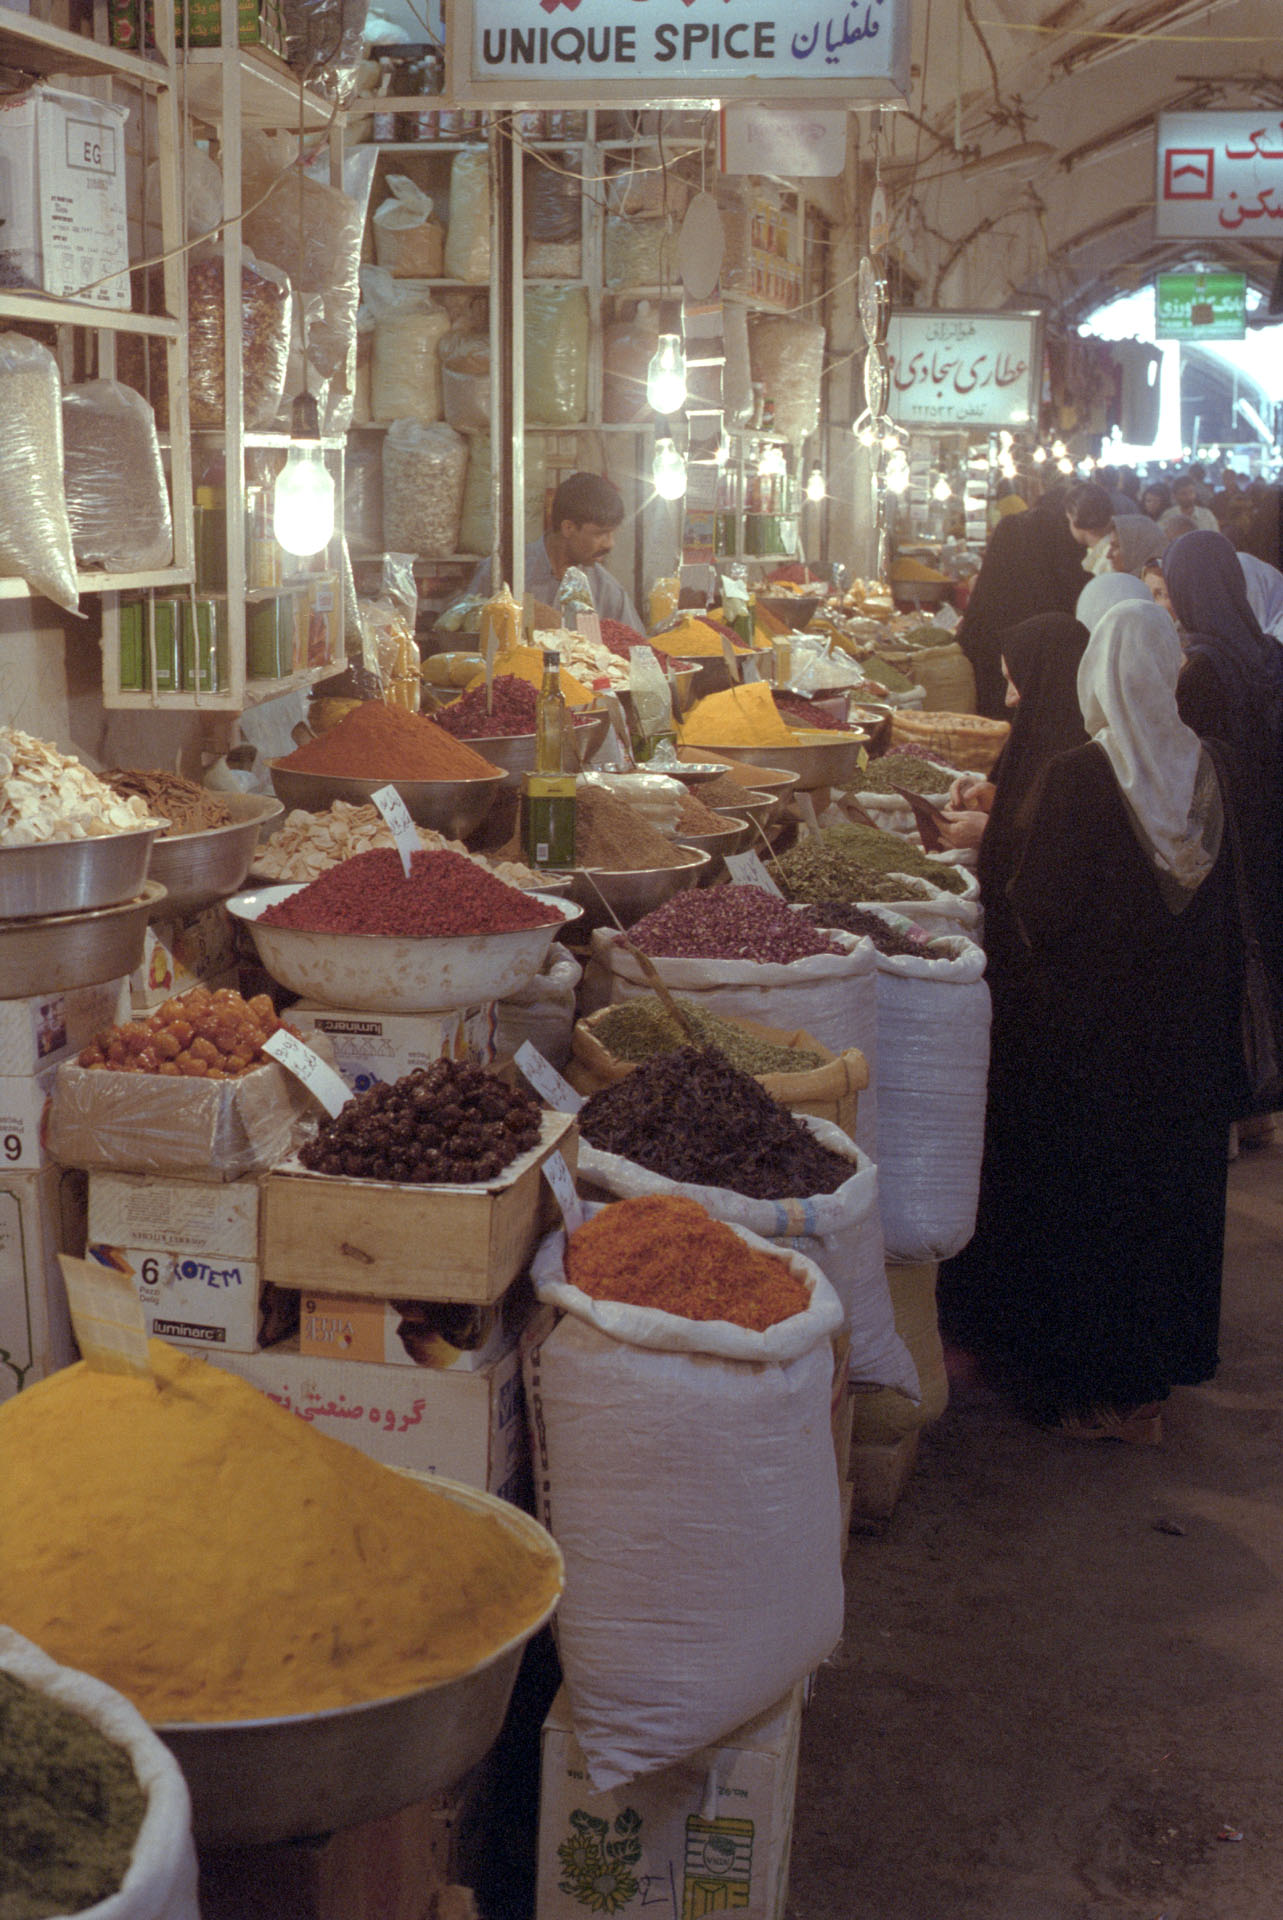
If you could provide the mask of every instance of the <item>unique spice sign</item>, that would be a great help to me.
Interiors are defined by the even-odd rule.
[[[1158,123],[1155,233],[1161,238],[1208,238],[1236,234],[1244,238],[1278,242],[1283,236],[1283,119],[1277,110],[1215,111],[1160,114]]]
[[[748,98],[819,100],[839,94],[844,102],[900,104],[908,93],[908,0],[456,0],[451,46],[467,53],[450,76],[453,96],[497,106],[599,104],[603,101],[644,99],[658,106]]]
[[[997,313],[905,311],[891,316],[885,349],[890,375],[887,410],[894,421],[903,426],[943,429],[975,425],[1014,428],[1029,425],[1036,417],[1040,363],[1038,343],[1039,315],[1025,312]]]

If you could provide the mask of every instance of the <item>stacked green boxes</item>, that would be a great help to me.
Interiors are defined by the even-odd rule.
[[[186,691],[225,692],[230,684],[226,602],[207,598],[192,600],[177,596],[156,596],[152,602],[156,669],[155,688],[158,692]],[[146,598],[123,599],[119,611],[119,686],[121,691],[149,691],[152,687]]]
[[[238,0],[238,36],[240,45],[262,45],[281,56],[286,52],[281,0]],[[221,0],[175,0],[175,31],[178,47],[218,47],[221,43]],[[140,50],[142,9],[141,0],[109,0],[108,12],[112,45],[135,50]],[[154,11],[152,0],[146,0],[146,45],[154,46]]]

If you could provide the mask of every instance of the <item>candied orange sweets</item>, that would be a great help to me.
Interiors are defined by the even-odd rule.
[[[260,994],[247,1001],[236,990],[197,987],[170,999],[144,1020],[133,1020],[101,1032],[78,1056],[78,1064],[87,1068],[221,1080],[243,1075],[260,1062],[262,1046],[282,1026],[269,996]]]

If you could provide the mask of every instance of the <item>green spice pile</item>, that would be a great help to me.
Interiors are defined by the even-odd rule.
[[[868,680],[880,686],[888,693],[908,693],[915,684],[911,677],[882,656],[875,654],[861,662],[861,670]]]
[[[967,882],[955,866],[930,860],[920,849],[898,836],[850,822],[837,827],[825,828],[819,836],[799,840],[778,862],[780,877],[792,900],[810,903],[834,900],[863,901],[905,898],[904,885],[887,876],[902,874],[919,877],[950,893],[963,893]]]
[[[710,1013],[685,996],[673,996],[702,1045],[713,1048],[741,1072],[756,1075],[812,1071],[823,1064],[822,1057],[806,1049],[788,1047],[768,1041],[732,1021]],[[690,1045],[688,1040],[657,996],[648,995],[611,1006],[592,1025],[593,1035],[610,1054],[623,1061],[637,1062]]]
[[[751,1198],[778,1199],[832,1193],[855,1173],[854,1163],[820,1144],[810,1130],[766,1093],[757,1081],[713,1053],[688,1047],[647,1060],[626,1078],[592,1096],[577,1115],[582,1138],[595,1148],[627,1159],[663,1177],[684,1184],[724,1188]]]
[[[900,788],[928,795],[948,792],[953,777],[943,769],[917,756],[894,752],[872,759],[852,783],[861,791],[888,793]]]
[[[809,905],[805,910],[806,917],[819,927],[844,931],[869,938],[878,951],[887,956],[924,956],[929,935],[920,929],[906,934],[888,924],[875,913],[850,903],[831,901]]]
[[[145,1798],[127,1754],[76,1712],[0,1672],[0,1913],[8,1920],[43,1920],[44,1916],[72,1914],[117,1894],[128,1867],[145,1811]]]

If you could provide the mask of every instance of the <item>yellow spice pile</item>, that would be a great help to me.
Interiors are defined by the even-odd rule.
[[[153,1382],[74,1365],[0,1407],[0,1617],[63,1663],[86,1670],[123,1692],[153,1722],[231,1720],[303,1713],[401,1693],[464,1673],[537,1620],[557,1595],[559,1576],[555,1549],[534,1550],[493,1517],[471,1511],[443,1492],[395,1473],[328,1437],[238,1379],[155,1340],[150,1345]]]

